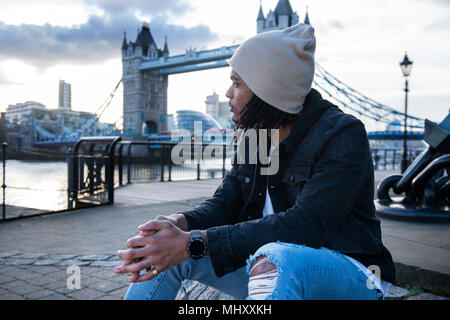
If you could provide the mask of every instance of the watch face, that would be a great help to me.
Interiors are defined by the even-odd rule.
[[[188,249],[190,254],[192,258],[199,258],[203,256],[205,252],[205,243],[201,240],[195,240],[195,239],[190,242],[189,243]]]

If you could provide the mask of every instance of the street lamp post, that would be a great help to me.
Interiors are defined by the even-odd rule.
[[[400,64],[402,72],[405,78],[405,89],[404,87],[405,95],[405,100],[404,123],[403,146],[403,155],[401,165],[401,169],[402,173],[406,170],[408,166],[407,145],[407,114],[408,92],[409,92],[408,85],[408,79],[407,79],[411,72],[413,62],[408,59],[407,53],[406,52],[403,60]]]

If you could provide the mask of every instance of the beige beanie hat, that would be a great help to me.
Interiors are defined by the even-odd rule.
[[[228,61],[231,66],[240,76],[254,93],[264,101],[285,112],[295,114],[302,110],[304,101],[311,88],[315,66],[314,61],[315,43],[314,29],[309,25],[300,23],[285,29],[266,32],[257,35],[243,42]]]

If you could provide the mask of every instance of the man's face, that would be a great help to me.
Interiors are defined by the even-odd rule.
[[[232,114],[231,120],[235,123],[238,123],[242,111],[253,95],[253,93],[250,89],[241,78],[238,73],[232,70],[230,76],[232,83],[226,93],[226,97],[230,99],[229,104],[230,110]]]

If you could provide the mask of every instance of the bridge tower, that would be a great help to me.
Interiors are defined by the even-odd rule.
[[[297,13],[293,11],[289,0],[279,0],[276,7],[274,11],[270,10],[265,18],[262,9],[262,5],[260,2],[260,8],[258,13],[257,22],[257,34],[264,32],[274,30],[281,30],[296,24],[299,22],[299,17]]]
[[[167,99],[168,75],[161,75],[156,71],[140,70],[141,63],[158,59],[168,57],[169,53],[166,37],[163,51],[158,48],[153,38],[148,24],[144,23],[139,31],[135,42],[127,41],[125,33],[122,45],[123,95],[123,129],[125,135],[130,135],[141,136],[148,133],[159,133],[167,130]]]

